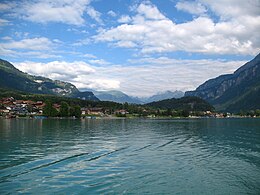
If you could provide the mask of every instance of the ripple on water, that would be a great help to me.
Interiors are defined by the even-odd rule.
[[[260,194],[260,166],[259,162],[260,152],[260,134],[259,129],[260,121],[244,119],[238,120],[221,120],[209,119],[207,120],[77,120],[72,122],[64,120],[43,120],[40,124],[29,125],[34,121],[8,121],[16,125],[9,124],[10,129],[4,129],[0,125],[1,138],[0,149],[1,164],[0,173],[0,194],[17,193],[30,193],[34,194],[40,192],[48,194],[61,193],[104,194],[102,193],[123,194],[218,194]],[[26,124],[31,128],[25,128]],[[19,130],[21,124],[23,129]]]

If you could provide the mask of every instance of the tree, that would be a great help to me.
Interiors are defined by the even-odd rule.
[[[189,115],[189,111],[185,110],[184,109],[181,113],[182,116],[184,117],[188,117]]]
[[[68,103],[63,101],[64,102],[61,102],[60,112],[60,116],[63,117],[68,117],[69,115],[69,107]]]
[[[77,105],[74,107],[74,113],[76,118],[80,118],[81,116],[81,107]]]
[[[54,117],[58,115],[58,111],[54,108],[53,107],[51,102],[49,101],[47,101],[46,100],[45,105],[43,109],[43,115],[50,117]]]
[[[75,116],[75,111],[74,107],[70,107],[69,110],[69,116]]]
[[[172,111],[169,107],[166,112],[167,116],[171,116],[172,115]]]

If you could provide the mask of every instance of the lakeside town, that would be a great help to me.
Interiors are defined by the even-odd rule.
[[[169,110],[165,111],[161,111],[162,114],[151,112],[144,108],[142,108],[142,114],[130,112],[126,109],[111,109],[100,107],[81,107],[77,106],[74,108],[70,107],[66,102],[59,103],[55,103],[51,104],[43,101],[21,100],[17,100],[12,97],[8,97],[0,99],[0,117],[7,118],[25,118],[23,117],[32,118],[37,118],[41,119],[49,117],[65,117],[80,118],[113,117],[138,117],[143,116],[148,118],[165,117],[176,117]],[[223,118],[230,117],[259,117],[259,111],[251,112],[246,113],[242,115],[234,115],[230,113],[221,113],[210,111],[206,111],[200,112],[200,114],[190,111],[185,115],[179,116],[182,117],[196,118],[205,117]],[[51,107],[52,111],[47,111],[47,107]],[[53,110],[55,114],[45,114],[53,112]],[[78,108],[78,113],[74,110]]]
[[[22,100],[16,100],[16,99],[12,97],[7,97],[9,98],[4,98],[0,99],[0,116],[7,118],[27,117],[36,118],[47,118],[46,113],[44,110],[47,107],[47,103],[42,101]],[[128,113],[125,109],[121,109],[115,110],[112,114],[109,109],[105,109],[101,107],[84,107],[80,108],[80,115],[79,113],[77,117],[76,116],[70,116],[72,117],[76,118],[89,116],[108,117],[109,115],[113,115],[117,116],[122,115],[122,116],[128,114]],[[56,113],[60,113],[62,108],[62,104],[54,103],[51,105],[53,110],[57,111]],[[69,117],[70,115],[69,114],[65,114],[66,117]],[[59,116],[59,114],[55,115]],[[56,116],[51,116],[54,117]]]

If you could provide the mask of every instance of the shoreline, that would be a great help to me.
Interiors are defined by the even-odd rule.
[[[0,116],[0,119],[21,119],[40,120],[51,120],[55,119],[60,120],[97,120],[106,119],[104,120],[125,119],[139,119],[158,120],[167,120],[186,119],[237,119],[235,118],[239,119],[246,118],[246,119],[250,118],[259,119],[260,117],[243,116],[239,116],[221,117],[121,117],[111,116],[101,117],[97,116],[91,117],[83,117],[79,118],[71,117],[48,117],[42,116],[38,118],[32,117],[10,117]]]

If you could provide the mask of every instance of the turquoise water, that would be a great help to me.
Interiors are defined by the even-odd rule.
[[[105,119],[87,120],[60,120],[54,119],[42,120],[20,119],[0,119],[0,194],[15,194],[19,193],[36,194],[126,194],[260,194],[260,119],[208,119],[166,120],[122,119],[109,120]]]

